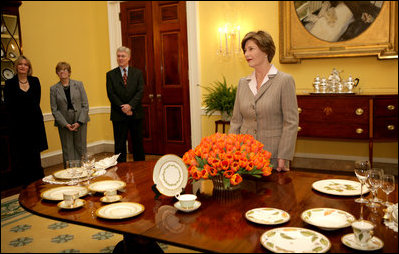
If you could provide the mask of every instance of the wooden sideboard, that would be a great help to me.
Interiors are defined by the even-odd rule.
[[[398,95],[360,95],[338,94],[314,94],[310,95],[297,95],[298,102],[299,120],[298,137],[324,138],[335,139],[369,140],[369,158],[371,165],[373,161],[373,141],[378,140],[397,141],[398,137]]]

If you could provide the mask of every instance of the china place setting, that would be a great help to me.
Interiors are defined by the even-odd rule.
[[[375,226],[372,222],[367,220],[360,219],[355,221],[351,224],[354,233],[347,234],[342,237],[341,240],[343,244],[353,249],[365,251],[373,251],[383,248],[384,244],[382,240],[374,235],[374,230]]]
[[[196,210],[201,206],[201,202],[196,200],[197,198],[197,196],[193,194],[178,194],[174,197],[179,201],[174,203],[174,207],[180,211],[185,212],[191,212]]]

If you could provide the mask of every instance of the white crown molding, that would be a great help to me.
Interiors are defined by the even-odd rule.
[[[89,115],[101,114],[105,114],[110,113],[110,106],[101,106],[97,107],[90,107],[89,110]],[[44,113],[43,116],[45,122],[49,121],[53,121],[54,119],[52,113]]]

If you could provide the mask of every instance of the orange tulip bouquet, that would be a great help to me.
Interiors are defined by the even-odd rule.
[[[184,154],[182,159],[188,168],[189,178],[194,182],[201,179],[213,179],[217,177],[222,177],[224,187],[227,188],[240,184],[242,181],[242,175],[246,174],[256,177],[267,176],[271,174],[272,168],[270,161],[271,153],[263,149],[263,145],[260,141],[255,140],[253,136],[246,134],[226,134],[217,133],[203,138],[200,143],[195,149],[191,149]]]

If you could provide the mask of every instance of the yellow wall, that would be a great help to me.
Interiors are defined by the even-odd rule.
[[[49,94],[50,86],[58,82],[58,77],[55,72],[55,66],[60,61],[65,61],[71,64],[72,70],[71,78],[83,81],[88,97],[90,107],[109,106],[105,85],[105,74],[110,68],[107,7],[107,1],[23,1],[20,10],[23,52],[31,60],[33,67],[33,75],[38,76],[42,86],[42,93],[41,106],[43,113],[51,113]],[[88,125],[88,143],[101,140],[113,140],[112,127],[108,114],[96,114],[90,116],[91,120]],[[53,127],[53,120],[45,124],[49,147],[47,153],[61,149],[57,127]]]
[[[235,23],[241,26],[241,39],[248,31],[261,30],[267,30],[274,39],[277,49],[279,45],[279,27],[278,2],[246,1],[199,1],[199,8],[201,67],[201,85],[206,86],[216,80],[221,80],[224,75],[229,83],[237,85],[240,78],[250,74],[253,70],[247,66],[242,54],[236,57],[224,58],[216,55],[218,43],[218,28],[226,23]],[[280,70],[289,73],[294,76],[298,95],[312,91],[312,82],[316,75],[328,75],[334,67],[340,70],[344,70],[342,76],[347,78],[349,74],[360,79],[359,86],[363,92],[373,94],[385,93],[398,94],[398,60],[378,60],[375,56],[366,57],[337,58],[304,60],[299,64],[279,64],[279,54],[278,49],[272,63]],[[335,141],[317,140],[306,140],[302,139],[297,141],[296,153],[330,154],[354,156],[368,156],[368,142]],[[374,156],[385,158],[398,158],[398,142],[393,142],[375,143]],[[202,116],[202,132],[203,136],[214,133],[214,121],[220,118],[215,116],[210,117]]]
[[[40,78],[42,85],[42,97],[41,106],[44,113],[50,113],[49,87],[58,81],[55,71],[55,66],[58,61],[68,61],[72,67],[72,78],[83,81],[88,94],[90,107],[109,106],[105,88],[105,74],[110,68],[107,5],[106,1],[24,1],[20,7],[23,50],[25,55],[32,60],[34,75]],[[278,3],[262,1],[199,1],[199,16],[201,85],[205,87],[216,80],[221,80],[224,75],[229,83],[236,85],[240,77],[246,76],[253,71],[244,60],[242,55],[226,59],[216,56],[218,28],[228,22],[239,24],[241,28],[241,38],[249,31],[262,29],[271,33],[278,48],[279,42]],[[321,59],[304,60],[301,64],[279,64],[278,49],[273,62],[279,70],[289,73],[295,78],[298,93],[305,93],[312,90],[311,82],[316,75],[328,75],[334,67],[344,71],[343,76],[350,74],[360,79],[360,87],[367,93],[398,93],[398,81],[397,60],[379,60],[375,57],[364,57]],[[364,156],[368,155],[368,143],[362,142],[298,140],[296,153],[334,154]],[[88,143],[103,140],[113,140],[112,127],[108,114],[92,114],[88,129]],[[376,143],[374,153],[375,157],[397,158],[398,142]],[[46,123],[46,129],[49,142],[49,152],[61,149],[57,130],[52,121]],[[202,116],[202,137],[214,133],[214,122],[219,116]]]

